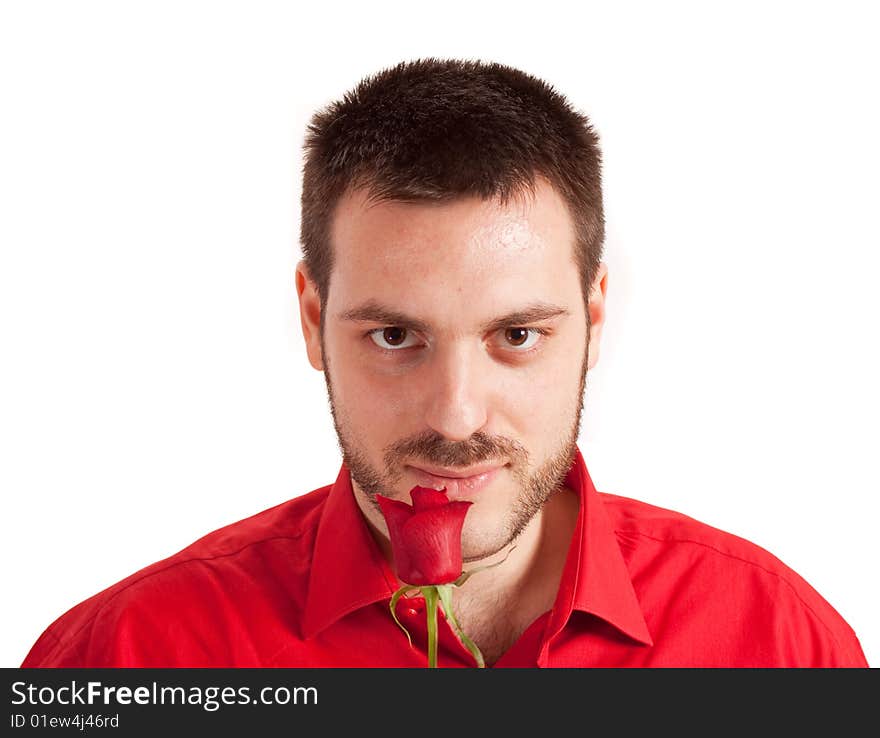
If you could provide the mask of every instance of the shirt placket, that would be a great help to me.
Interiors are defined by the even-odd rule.
[[[397,602],[396,613],[401,623],[408,631],[414,647],[424,654],[425,663],[427,667],[427,627],[425,598],[420,595],[409,597],[403,597]],[[442,608],[438,608],[438,667],[475,667],[476,665],[471,654],[460,642],[446,620]],[[402,631],[399,637],[406,638]]]

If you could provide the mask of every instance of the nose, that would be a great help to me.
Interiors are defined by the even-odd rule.
[[[435,431],[451,441],[464,441],[486,425],[488,418],[489,386],[489,371],[477,349],[472,349],[460,342],[436,352],[426,374],[426,396],[428,400],[425,412],[425,422]]]

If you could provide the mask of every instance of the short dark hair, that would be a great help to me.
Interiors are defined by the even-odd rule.
[[[405,201],[446,200],[469,195],[505,202],[525,190],[533,190],[537,174],[547,179],[568,205],[575,227],[574,256],[580,275],[589,328],[588,295],[601,261],[604,237],[604,221],[601,184],[601,156],[597,137],[587,117],[577,111],[549,84],[517,69],[496,63],[428,58],[398,64],[366,78],[340,99],[314,114],[309,125],[304,146],[301,228],[302,257],[319,294],[322,333],[334,256],[330,242],[330,228],[335,207],[346,192],[364,187],[372,199]]]

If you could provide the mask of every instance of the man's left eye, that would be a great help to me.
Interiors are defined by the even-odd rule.
[[[518,349],[523,349],[527,350],[533,348],[538,341],[541,335],[546,335],[547,331],[539,328],[512,327],[504,330],[504,336],[508,344]],[[529,335],[530,331],[534,339],[529,343]]]

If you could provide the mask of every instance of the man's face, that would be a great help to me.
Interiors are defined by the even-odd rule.
[[[334,424],[360,509],[379,530],[386,531],[375,497],[379,494],[409,502],[409,490],[415,485],[447,487],[451,499],[472,500],[462,534],[463,558],[473,560],[494,554],[513,540],[561,484],[573,458],[580,425],[586,371],[595,364],[604,311],[605,264],[598,275],[590,310],[593,324],[589,353],[582,290],[573,254],[574,230],[564,203],[549,185],[539,180],[535,198],[525,195],[506,205],[471,197],[445,203],[370,202],[361,190],[346,196],[338,206],[331,231],[335,262],[331,278],[323,335],[307,323],[317,301],[312,284],[298,274],[302,319],[312,365],[324,371]],[[416,467],[456,473],[488,465],[497,467],[489,482],[480,487],[425,477]],[[536,309],[543,308],[543,315],[513,315]]]

